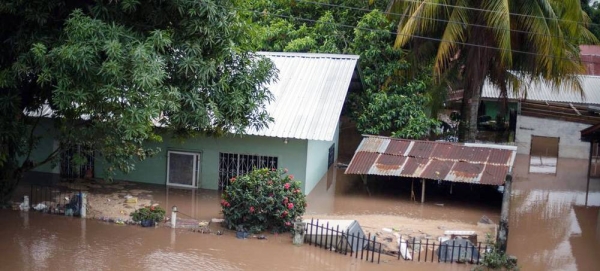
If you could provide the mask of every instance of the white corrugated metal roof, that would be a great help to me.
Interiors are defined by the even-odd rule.
[[[250,135],[329,141],[333,139],[345,99],[357,61],[359,57],[355,55],[300,53],[259,52],[259,54],[268,57],[275,65],[278,70],[278,79],[267,86],[275,99],[265,107],[269,115],[274,118],[274,122],[269,124],[267,128],[259,130],[248,128],[245,132]],[[37,111],[24,112],[31,116],[50,115],[54,113],[47,104]],[[160,125],[155,121],[155,125]]]
[[[527,95],[522,90],[518,96],[509,90],[508,97],[510,99],[523,99],[535,101],[543,101],[552,102],[571,103],[595,105],[600,105],[600,76],[582,75],[580,78],[584,94],[583,98],[580,93],[571,89],[567,86],[560,86],[556,87],[544,82],[532,82],[527,88]],[[487,80],[482,89],[482,98],[498,99],[501,91]]]
[[[259,52],[271,60],[279,71],[277,81],[272,83],[268,87],[274,97],[274,101],[267,105],[266,109],[270,116],[274,118],[274,122],[269,124],[269,127],[259,130],[249,129],[245,132],[251,135],[328,141],[333,139],[345,99],[357,61],[359,57],[354,55],[299,53],[289,53]]]

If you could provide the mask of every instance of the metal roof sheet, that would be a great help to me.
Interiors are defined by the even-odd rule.
[[[510,99],[555,102],[594,105],[600,105],[600,76],[586,75],[581,75],[580,80],[583,91],[583,96],[578,92],[574,91],[567,86],[562,85],[554,88],[552,85],[545,82],[531,82],[527,87],[527,92],[521,91],[517,94],[509,90],[508,97]],[[495,86],[486,80],[486,81],[482,89],[482,98],[495,99],[500,98],[500,89]]]
[[[275,100],[266,106],[267,113],[275,119],[268,127],[260,130],[249,129],[245,132],[251,135],[328,141],[333,140],[347,92],[359,57],[354,55],[299,53],[259,52],[259,54],[269,58],[279,71],[277,80],[268,86]]]
[[[516,153],[516,147],[487,144],[467,144],[444,142],[410,140],[376,136],[365,136],[346,170],[345,174],[364,174],[388,176],[397,176],[482,184],[495,185],[503,185],[506,176],[512,169]]]

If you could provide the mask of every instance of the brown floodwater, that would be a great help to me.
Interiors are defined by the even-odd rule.
[[[89,219],[85,220],[60,216],[36,213],[23,213],[0,209],[0,235],[3,239],[0,243],[0,270],[7,270],[248,270],[397,270],[401,269],[416,270],[469,270],[463,265],[453,264],[407,263],[382,255],[382,264],[370,263],[308,245],[292,246],[290,235],[269,236],[268,240],[248,239],[242,240],[236,239],[232,233],[228,232],[220,236],[195,233],[188,230],[164,228],[144,228],[132,226],[122,226]]]
[[[292,245],[290,235],[269,235],[267,240],[250,239],[238,241],[230,231],[221,236],[195,233],[185,229],[154,228],[150,229],[133,226],[122,226],[91,219],[85,220],[60,216],[0,210],[0,270],[247,270],[400,270],[469,270],[471,266],[456,264],[416,263],[402,261],[382,255],[382,264],[369,263],[307,245],[297,247]],[[513,195],[511,199],[510,226],[508,252],[517,256],[521,270],[600,270],[600,179],[592,179],[590,193],[586,199],[586,160],[559,159],[557,175],[528,174],[528,158],[519,155],[515,164]],[[306,216],[325,214],[347,215],[378,214],[436,220],[450,220],[475,224],[484,214],[497,223],[499,216],[501,194],[492,187],[461,185],[450,186],[446,183],[426,182],[426,204],[410,201],[410,190],[414,188],[417,201],[420,201],[420,184],[393,178],[369,178],[367,187],[358,176],[344,175],[341,169],[332,169],[308,197],[309,206]],[[163,206],[178,205],[181,215],[203,220],[219,216],[220,193],[215,191],[176,189],[141,185],[137,187]],[[27,193],[27,186],[19,192]]]
[[[587,161],[574,159],[559,159],[556,175],[542,174],[528,174],[528,156],[517,156],[513,187],[514,191],[511,201],[510,226],[508,246],[508,252],[517,256],[522,270],[581,270],[600,270],[600,179],[590,179],[590,193],[586,196],[587,174]]]

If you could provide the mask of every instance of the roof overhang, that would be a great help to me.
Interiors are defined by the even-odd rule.
[[[490,185],[503,185],[507,175],[511,174],[516,155],[516,146],[488,144],[468,144],[445,142],[412,140],[366,135],[360,144],[346,170],[345,174],[353,174],[406,177]]]

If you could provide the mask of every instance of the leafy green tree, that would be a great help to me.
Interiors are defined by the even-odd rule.
[[[427,82],[432,81],[426,75],[421,78],[412,78],[408,73],[410,66],[407,61],[401,60],[404,54],[401,50],[393,48],[394,36],[391,31],[395,24],[389,21],[382,12],[375,10],[363,17],[356,27],[352,47],[352,51],[360,55],[360,66],[365,86],[365,93],[351,95],[351,100],[358,130],[363,133],[372,134],[383,134],[405,138],[422,138],[428,136],[431,129],[437,122],[427,114],[428,103],[431,100],[427,93]]]
[[[103,159],[111,165],[110,170],[128,171],[133,169],[134,162],[154,153],[157,149],[145,149],[141,143],[147,140],[161,140],[160,135],[170,133],[187,136],[197,133],[219,135],[230,132],[241,133],[247,127],[263,127],[271,121],[264,108],[264,103],[271,101],[271,94],[264,86],[276,76],[272,62],[251,53],[254,38],[243,16],[236,10],[233,0],[178,0],[156,1],[130,0],[115,1],[47,0],[9,0],[0,2],[0,19],[3,23],[0,34],[0,202],[6,201],[24,172],[42,164],[56,161],[61,151],[76,144],[82,144],[95,152],[97,159]],[[34,162],[31,153],[40,139],[33,132],[36,124],[49,122],[54,125],[61,148]],[[38,114],[25,114],[39,109],[46,105],[55,112],[40,119]],[[160,126],[165,132],[158,133],[154,126]]]
[[[402,14],[395,45],[399,48],[407,46],[419,36],[444,40],[436,44],[434,75],[441,78],[448,71],[457,67],[464,69],[461,75],[464,86],[464,92],[460,140],[473,141],[477,130],[477,115],[482,87],[486,79],[501,89],[501,97],[505,97],[510,89],[518,90],[520,82],[534,80],[545,80],[556,86],[565,84],[575,91],[581,91],[581,86],[576,76],[585,69],[579,59],[578,44],[583,43],[596,43],[597,39],[586,29],[589,19],[582,9],[580,0],[553,1],[505,0],[476,1],[458,0],[408,1],[394,0],[390,6],[390,11]]]

